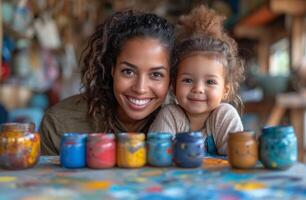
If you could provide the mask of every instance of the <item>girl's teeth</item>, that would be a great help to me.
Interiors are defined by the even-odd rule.
[[[151,99],[146,99],[142,100],[138,99],[130,98],[129,99],[130,102],[139,106],[141,106],[147,104],[150,100]]]

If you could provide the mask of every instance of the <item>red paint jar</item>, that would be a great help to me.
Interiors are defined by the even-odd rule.
[[[116,163],[116,147],[115,138],[114,134],[110,133],[92,133],[88,135],[87,142],[87,166],[90,168],[109,168],[113,167]]]

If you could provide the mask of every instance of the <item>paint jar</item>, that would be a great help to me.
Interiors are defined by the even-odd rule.
[[[87,166],[91,168],[109,168],[115,166],[116,162],[116,150],[115,135],[112,133],[92,133],[88,135],[87,142],[87,154],[86,158],[87,160]]]
[[[81,168],[86,166],[86,144],[87,134],[81,133],[64,133],[61,138],[60,149],[60,162],[63,167],[70,168]]]
[[[172,135],[171,133],[163,132],[152,132],[148,133],[147,149],[148,155],[148,163],[153,166],[162,167],[171,166],[172,164],[173,157],[172,152]]]
[[[118,134],[117,155],[117,164],[119,167],[134,168],[141,167],[145,165],[146,163],[146,152],[145,139],[145,135],[142,133],[120,133]]]
[[[204,147],[204,138],[202,132],[198,131],[194,131],[196,132],[189,132],[177,133],[174,142],[174,161],[177,166],[182,167],[190,168],[194,167],[198,167],[202,165],[202,163],[204,156],[205,152]]]
[[[32,123],[5,123],[1,125],[0,140],[0,165],[2,168],[15,170],[16,169],[26,169],[34,166],[38,162],[40,155],[40,135],[34,131],[36,126]]]
[[[292,126],[274,126],[270,127],[262,129],[262,134],[259,138],[259,154],[260,160],[265,167],[271,169],[285,169],[293,165],[297,160],[297,139],[295,135],[294,130]]]
[[[229,134],[228,143],[228,158],[229,162],[233,168],[245,168],[243,169],[251,168],[255,166],[258,160],[258,145],[255,137],[255,133],[252,131],[243,131],[239,132],[234,132]]]

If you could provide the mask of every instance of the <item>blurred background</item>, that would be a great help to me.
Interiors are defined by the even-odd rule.
[[[306,92],[306,0],[162,0],[55,0],[0,0],[0,52],[2,56],[0,60],[0,123],[13,121],[24,122],[33,121],[38,129],[41,120],[45,110],[62,99],[80,92],[79,58],[88,38],[103,19],[115,11],[127,8],[136,8],[163,16],[175,24],[179,15],[187,13],[194,7],[200,4],[205,4],[227,17],[225,25],[226,29],[238,42],[241,56],[246,60],[246,80],[241,86],[240,94],[245,105],[244,112],[242,118],[245,128],[260,133],[261,127],[273,125],[289,124],[294,126],[299,142],[300,160],[303,160],[306,141],[305,121]]]

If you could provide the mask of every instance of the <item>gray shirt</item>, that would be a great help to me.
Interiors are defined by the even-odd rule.
[[[218,154],[225,155],[227,154],[227,142],[229,133],[233,132],[242,131],[243,127],[240,116],[235,108],[231,105],[227,103],[221,103],[216,109],[212,111],[207,119],[203,125],[203,127],[200,131],[207,137],[212,136],[214,142],[216,146],[217,152]],[[159,132],[169,132],[174,134],[181,132],[187,132],[191,131],[191,127],[188,118],[180,106],[173,104],[163,107],[159,113],[149,129],[149,131]]]

